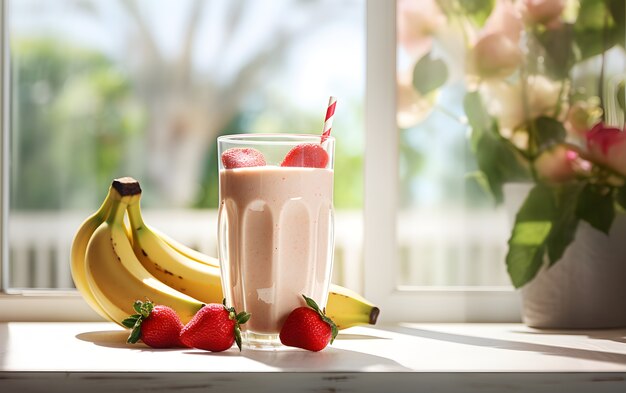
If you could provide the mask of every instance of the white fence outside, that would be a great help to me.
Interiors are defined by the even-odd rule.
[[[508,233],[507,217],[500,211],[487,211],[473,212],[458,210],[443,212],[408,211],[399,213],[397,229],[400,261],[398,268],[398,285],[424,286],[509,285],[503,261]],[[9,283],[12,288],[73,288],[69,264],[71,242],[76,229],[89,213],[83,212],[13,212],[9,218]],[[213,210],[185,210],[155,211],[146,210],[144,214],[146,222],[188,245],[210,255],[216,255],[217,212]],[[360,211],[340,211],[335,212],[335,263],[333,271],[333,282],[362,291],[362,215]],[[392,261],[380,261],[382,269],[387,269]]]

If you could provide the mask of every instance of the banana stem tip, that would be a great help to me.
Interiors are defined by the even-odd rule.
[[[380,309],[377,307],[373,307],[370,312],[369,319],[369,323],[373,325],[376,324],[378,317],[380,313]]]
[[[141,194],[142,191],[138,181],[131,177],[122,177],[120,178],[114,179],[112,183],[112,187],[122,196],[130,196],[138,194]]]

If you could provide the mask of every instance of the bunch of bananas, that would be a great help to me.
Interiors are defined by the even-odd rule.
[[[71,272],[76,287],[90,306],[102,317],[118,324],[134,312],[133,305],[135,300],[148,298],[154,303],[169,306],[177,312],[183,323],[187,323],[205,303],[221,303],[223,296],[218,260],[187,247],[144,223],[140,208],[141,187],[134,178],[125,177],[114,180],[102,205],[96,212],[85,220],[76,233],[71,249]],[[346,288],[331,283],[327,305],[327,315],[334,320],[339,329],[362,324],[375,324],[379,309],[358,294]],[[126,213],[129,219],[130,227],[125,224]]]

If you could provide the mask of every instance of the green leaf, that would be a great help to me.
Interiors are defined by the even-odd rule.
[[[620,42],[620,34],[618,28],[614,27],[608,27],[606,33],[601,30],[575,30],[574,35],[577,48],[580,54],[580,60],[584,60],[602,53],[610,48]]]
[[[127,343],[131,343],[132,344],[137,343],[141,336],[141,325],[142,319],[138,319],[135,324],[127,340]]]
[[[606,234],[608,234],[615,216],[615,208],[611,188],[604,186],[599,186],[591,184],[587,184],[580,193],[576,209],[576,213],[579,218],[587,222],[593,227]]]
[[[471,14],[480,13],[489,14],[493,7],[493,0],[465,0],[458,3],[459,5],[466,13]]]
[[[622,111],[626,111],[626,98],[625,83],[626,82],[622,81],[618,83],[617,95],[617,99],[618,105],[621,109]]]
[[[133,328],[135,325],[137,321],[137,320],[141,318],[141,315],[137,314],[134,314],[127,318],[122,321],[122,323],[125,327],[129,328]]]
[[[488,113],[478,92],[470,92],[464,96],[464,109],[472,130],[470,141],[478,166],[484,177],[483,181],[487,183],[490,192],[498,204],[502,202],[503,197],[502,186],[504,182],[525,180],[529,178],[528,170],[523,166],[519,156],[511,146],[500,137],[496,122]]]
[[[234,332],[235,334],[235,340],[236,344],[240,351],[241,353],[242,347],[242,341],[241,332],[238,326],[235,326]]]
[[[497,204],[503,202],[503,193],[502,188],[504,183],[523,180],[529,178],[527,169],[522,166],[520,159],[514,150],[498,136],[488,133],[483,133],[477,144],[475,155],[479,169],[484,173],[488,182],[490,190]]]
[[[246,312],[242,312],[237,315],[236,319],[239,325],[244,324],[250,319],[251,315],[251,314]]]
[[[543,263],[543,258],[545,251],[544,237],[537,244],[518,243],[520,238],[522,238],[527,229],[526,224],[519,224],[515,229],[509,244],[509,249],[506,258],[507,268],[511,281],[515,288],[520,288],[535,277]],[[539,226],[534,226],[534,230],[540,230],[543,235],[547,237],[551,225],[549,221],[545,221]]]
[[[580,2],[580,8],[576,22],[574,25],[574,39],[577,47],[580,53],[580,60],[586,59],[601,53],[617,44],[624,45],[624,4],[623,0],[584,0]]]
[[[307,305],[314,310],[319,313],[321,313],[321,311],[319,307],[315,301],[311,298],[308,297],[303,294],[303,298],[304,298]]]
[[[465,179],[468,183],[468,186],[472,187],[472,183],[478,185],[479,189],[487,195],[492,196],[488,180],[485,174],[481,171],[475,171],[469,173],[465,175]]]
[[[570,23],[563,23],[561,26],[553,28],[542,30],[537,33],[537,38],[545,50],[542,64],[546,69],[546,74],[554,79],[560,80],[568,77],[571,67],[575,64],[574,31],[574,25]]]
[[[535,277],[542,265],[546,249],[546,242],[552,228],[552,221],[555,215],[555,204],[552,192],[547,186],[538,183],[530,192],[518,213],[509,242],[509,249],[506,257],[507,269],[513,285],[517,288],[521,287]]]
[[[448,72],[447,67],[444,61],[440,59],[434,59],[430,53],[421,58],[416,64],[413,71],[413,85],[418,92],[422,95],[425,95],[434,90],[442,86],[446,81],[448,77]]]
[[[479,26],[483,25],[486,20],[491,13],[494,5],[494,0],[463,0],[456,3],[463,10],[463,14],[468,16],[472,18]]]
[[[535,119],[534,121],[537,132],[537,142],[540,149],[559,143],[564,141],[567,133],[562,123],[553,117],[542,116]]]
[[[616,192],[616,201],[620,207],[624,210],[626,210],[626,185],[623,186],[618,188]]]
[[[576,18],[575,28],[582,30],[602,30],[604,24],[604,20],[607,10],[605,0],[581,0],[577,20]]]
[[[329,323],[329,324],[331,328],[331,338],[330,342],[331,346],[333,344],[334,340],[338,334],[338,329],[336,325],[330,318],[326,318],[326,322]]]
[[[556,202],[556,212],[551,230],[547,242],[547,251],[550,263],[550,266],[560,260],[567,247],[574,239],[579,220],[576,214],[576,208],[579,195],[582,189],[580,185],[566,186],[557,191]]]
[[[473,150],[475,150],[479,139],[480,139],[483,133],[488,132],[492,132],[496,126],[495,125],[495,121],[489,114],[484,106],[479,91],[474,91],[466,94],[463,100],[464,111],[472,130],[471,137],[471,145]]]
[[[552,225],[551,221],[546,219],[546,220],[531,222],[521,222],[516,225],[513,234],[510,241],[516,245],[527,246],[532,246],[541,245],[546,240]]]
[[[607,0],[609,12],[610,12],[614,24],[615,24],[617,32],[616,33],[619,44],[624,47],[626,43],[626,2],[623,0]]]
[[[139,300],[136,300],[133,305],[133,308],[138,314],[142,314],[142,308],[143,302]]]

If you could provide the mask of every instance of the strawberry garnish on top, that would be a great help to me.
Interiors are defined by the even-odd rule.
[[[328,154],[320,144],[310,143],[306,143],[304,144],[300,144],[291,149],[284,158],[281,164],[282,167],[303,167],[324,168],[328,165],[329,158]]]
[[[221,158],[223,164],[226,169],[260,166],[266,165],[265,158],[261,152],[253,148],[232,148],[223,152]]]
[[[155,305],[150,301],[143,302],[138,300],[132,306],[137,313],[130,316],[121,323],[132,330],[127,340],[128,343],[135,343],[140,339],[147,345],[154,348],[162,348],[185,347],[178,337],[183,325],[175,311],[169,307],[161,305]]]
[[[182,330],[180,336],[181,341],[186,345],[190,347],[216,352],[228,350],[235,341],[240,351],[242,345],[241,338],[240,325],[245,323],[250,319],[250,314],[244,311],[237,313],[233,307],[226,307],[225,298],[222,304],[213,303],[206,305],[198,311]]]
[[[329,343],[332,344],[338,333],[337,327],[333,321],[325,315],[325,310],[321,310],[314,300],[304,295],[302,295],[308,307],[299,307],[293,310],[288,316],[281,329],[279,337],[282,344],[288,346],[296,347],[312,351],[319,351],[325,348]]]

